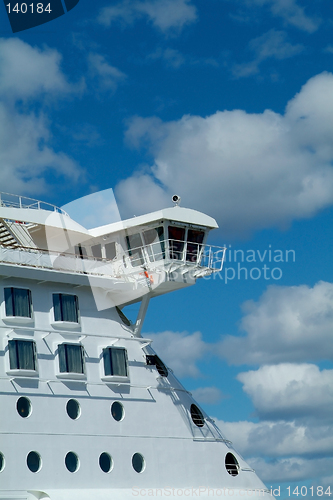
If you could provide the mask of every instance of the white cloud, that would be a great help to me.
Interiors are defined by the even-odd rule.
[[[242,305],[245,314],[241,322],[241,328],[248,334],[244,337],[225,336],[219,347],[220,354],[231,362],[237,364],[245,363],[249,364],[276,363],[286,361],[297,362],[326,359],[333,359],[332,331],[333,309],[333,283],[319,282],[313,288],[306,286],[281,287],[273,286],[268,288],[260,298],[258,302],[249,301]]]
[[[246,5],[253,5],[262,6],[267,5],[270,9],[273,15],[280,17],[284,20],[286,24],[294,26],[309,33],[313,33],[317,30],[320,23],[320,19],[308,16],[305,12],[304,8],[300,6],[296,0],[245,0]]]
[[[84,173],[77,163],[64,153],[55,151],[52,147],[52,136],[50,130],[50,124],[45,114],[37,114],[31,111],[24,113],[18,110],[17,103],[29,99],[31,105],[45,98],[63,95],[82,89],[81,85],[76,86],[69,84],[61,68],[61,55],[55,50],[46,47],[42,49],[34,47],[16,38],[10,39],[0,39],[0,161],[1,166],[0,175],[1,190],[6,191],[34,195],[46,192],[48,186],[44,176],[52,171],[53,178],[60,180],[65,179],[76,182]]]
[[[308,364],[299,364],[283,363],[278,365],[262,366],[258,370],[245,372],[238,374],[237,379],[243,383],[243,389],[251,398],[257,413],[261,418],[278,420],[276,419],[304,418],[331,419],[333,400],[333,370],[320,370],[316,365]]]
[[[202,404],[216,404],[220,402],[223,398],[224,397],[222,393],[219,388],[212,386],[214,387],[200,387],[196,389],[191,391],[193,398]]]
[[[126,75],[118,69],[108,63],[103,55],[91,52],[88,55],[88,61],[90,72],[92,76],[97,78],[101,90],[109,90],[113,92],[115,91],[119,83],[120,83],[126,79]]]
[[[167,66],[176,69],[183,65],[185,62],[185,58],[178,50],[170,48],[162,49],[163,48],[159,48],[153,53],[151,54],[146,58],[152,60],[161,59],[165,62]]]
[[[182,29],[185,24],[193,23],[197,18],[195,6],[191,4],[191,0],[124,0],[114,6],[105,7],[99,14],[98,21],[105,26],[110,26],[112,22],[119,20],[129,25],[141,17],[148,19],[154,26],[165,33],[170,30],[174,30],[178,31]]]
[[[39,98],[47,93],[53,94],[73,92],[74,88],[67,80],[61,70],[61,61],[62,57],[58,51],[45,47],[41,49],[37,47],[33,47],[19,39],[13,38],[9,39],[0,39],[0,87],[1,97],[10,97],[16,99],[22,99],[34,97]]]
[[[218,421],[215,419],[216,424],[239,451],[246,457],[259,457],[273,458],[298,456],[305,459],[309,459],[320,456],[328,456],[333,454],[333,438],[330,425],[318,425],[298,424],[293,421],[283,421],[273,422],[265,421],[257,423],[248,421],[230,422]]]
[[[202,339],[202,336],[200,332],[196,332],[192,334],[188,334],[184,332],[180,333],[167,331],[162,333],[152,334],[147,333],[146,336],[154,341],[153,342],[152,347],[159,353],[164,363],[172,369],[177,377],[186,377],[184,376],[196,377],[200,375],[200,372],[195,363],[202,358],[209,348]]]
[[[47,184],[42,176],[51,170],[58,177],[64,177],[75,183],[82,174],[82,171],[74,161],[63,153],[57,153],[49,146],[50,136],[47,121],[43,116],[37,116],[33,114],[25,115],[8,108],[0,102],[0,179],[1,191],[14,192],[18,194],[31,194],[46,192]]]
[[[154,165],[142,175],[139,171],[123,182],[115,194],[122,194],[122,208],[124,215],[132,215],[132,211],[126,207],[126,196],[127,186],[132,193],[137,183],[137,214],[146,210],[150,200],[150,209],[161,208],[175,191],[181,195],[183,204],[207,212],[219,220],[225,237],[246,235],[252,231],[272,226],[285,227],[294,219],[311,217],[319,211],[333,203],[333,171],[331,163],[333,159],[333,74],[323,73],[310,79],[288,105],[284,116],[267,109],[261,114],[249,114],[241,110],[217,112],[205,118],[198,116],[185,116],[179,120],[165,123],[157,118],[133,118],[127,133],[127,140],[135,146],[144,144],[154,159]]]
[[[333,466],[333,459],[330,457],[320,458],[309,460],[301,458],[293,457],[279,460],[267,461],[261,458],[248,459],[249,464],[253,467],[260,478],[267,483],[267,481],[277,483],[287,482],[287,484],[293,481],[297,481],[313,479],[319,479],[320,483],[320,477],[327,476],[331,473]],[[314,495],[311,496],[311,491],[308,487],[308,498],[311,497],[316,496],[316,487],[314,487]],[[283,493],[283,489],[281,487],[281,493]]]
[[[254,59],[249,63],[237,64],[232,68],[233,75],[236,77],[250,76],[259,72],[259,65],[264,61],[271,58],[280,60],[292,57],[302,52],[303,48],[302,44],[293,45],[287,41],[287,36],[285,32],[272,29],[266,33],[250,41],[249,46],[250,49],[255,55]]]

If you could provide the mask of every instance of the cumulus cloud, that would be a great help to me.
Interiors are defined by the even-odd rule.
[[[56,50],[45,47],[41,49],[37,47],[33,47],[19,39],[13,38],[9,39],[0,39],[0,87],[1,97],[7,97],[23,99],[34,97],[39,98],[47,93],[50,94],[68,93],[73,91],[75,87],[69,83],[61,70],[61,54]]]
[[[83,176],[83,172],[77,163],[64,153],[55,151],[52,147],[52,135],[50,131],[50,124],[45,114],[38,114],[31,111],[34,104],[47,97],[62,96],[76,91],[82,87],[70,84],[61,69],[61,55],[55,50],[45,47],[41,49],[30,45],[16,38],[0,39],[0,161],[1,166],[0,175],[1,190],[6,191],[34,195],[46,192],[48,186],[44,176],[52,171],[54,179],[66,179],[72,182],[77,182],[79,178]],[[30,111],[22,112],[22,106],[19,110],[17,103],[29,101]]]
[[[284,32],[273,29],[268,32],[250,41],[249,46],[250,51],[254,53],[255,56],[253,60],[248,63],[237,64],[232,68],[232,72],[235,77],[245,77],[250,76],[259,72],[259,65],[264,61],[271,58],[281,60],[292,57],[303,51],[303,46],[299,44],[294,45],[288,42],[286,33]]]
[[[118,69],[108,63],[103,55],[96,53],[90,52],[88,55],[88,62],[89,68],[91,75],[97,79],[99,86],[101,90],[109,90],[113,92],[117,89],[118,84],[126,79],[126,75]]]
[[[146,336],[153,340],[153,347],[160,355],[163,361],[168,366],[172,369],[177,377],[187,377],[185,376],[196,377],[201,373],[195,363],[200,360],[209,349],[206,343],[202,340],[202,336],[200,332],[196,332],[192,334],[188,334],[185,332],[180,333],[176,332],[167,331],[162,333],[152,334],[147,333]]]
[[[304,8],[300,6],[296,0],[245,0],[246,5],[255,5],[261,7],[266,6],[270,9],[272,14],[281,18],[285,21],[286,24],[291,25],[309,33],[315,32],[318,28],[320,23],[320,19],[316,17],[312,17],[306,14]]]
[[[212,386],[214,387],[200,387],[196,389],[191,391],[192,393],[193,398],[202,404],[216,404],[220,402],[223,398],[224,397],[222,393],[219,388]]]
[[[197,17],[195,5],[191,4],[191,0],[124,0],[116,5],[103,8],[99,14],[98,21],[105,26],[110,26],[112,22],[119,20],[126,24],[130,24],[143,17],[153,24],[153,26],[165,33],[171,30],[180,31],[185,24],[193,23]]]
[[[170,48],[163,49],[159,47],[156,51],[148,56],[147,59],[152,60],[160,59],[164,61],[167,67],[171,67],[172,68],[177,69],[185,63],[185,58],[178,50]]]
[[[314,417],[318,419],[331,419],[333,400],[333,370],[321,370],[314,364],[299,364],[283,363],[278,365],[262,366],[258,370],[239,373],[237,379],[243,383],[243,389],[251,398],[257,413],[263,419],[299,418]]]
[[[236,448],[246,457],[267,457],[276,458],[297,456],[306,459],[312,459],[321,456],[331,456],[333,452],[333,438],[330,425],[315,425],[299,424],[294,421],[280,421],[276,422],[264,421],[258,423],[249,421],[227,422],[214,420],[227,438],[231,440]]]
[[[296,481],[307,480],[330,475],[333,467],[333,459],[328,457],[309,460],[296,457],[287,458],[278,460],[267,461],[260,457],[254,458],[248,460],[249,464],[253,467],[258,475],[263,481],[279,483]],[[316,488],[314,488],[314,496],[316,496]],[[309,496],[311,496],[311,490],[308,490]]]
[[[64,176],[72,182],[76,182],[82,174],[81,169],[73,160],[63,153],[56,152],[49,146],[50,136],[47,120],[42,116],[37,116],[33,114],[26,115],[15,112],[0,102],[0,183],[2,191],[12,192],[14,184],[16,193],[21,194],[29,194],[42,193],[46,191],[48,185],[42,176],[51,170],[57,177]]]
[[[143,213],[149,204],[151,210],[165,206],[173,192],[180,193],[184,205],[204,211],[217,218],[226,237],[248,235],[251,231],[273,226],[285,227],[294,219],[310,217],[333,203],[333,74],[323,73],[309,80],[289,103],[283,116],[268,109],[262,113],[250,114],[240,110],[217,112],[213,115],[205,117],[187,115],[177,121],[165,122],[157,118],[133,118],[128,128],[126,140],[135,147],[146,147],[148,152],[154,159],[153,165],[142,173],[137,172],[119,185],[115,193],[121,196],[121,207],[123,216],[133,216],[131,198],[125,193],[136,191],[136,213]]]
[[[219,347],[219,352],[232,363],[237,364],[245,363],[250,364],[289,362],[300,362],[312,360],[333,359],[332,331],[333,309],[333,283],[319,282],[313,288],[303,285],[299,286],[285,287],[272,286],[267,289],[260,298],[258,302],[249,301],[242,305],[245,315],[241,322],[241,329],[248,334],[242,337],[226,336],[222,341]]]

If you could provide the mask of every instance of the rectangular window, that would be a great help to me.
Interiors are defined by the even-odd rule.
[[[128,376],[127,359],[127,353],[125,348],[108,347],[108,348],[103,349],[103,353],[104,367],[105,376],[121,376],[126,377]]]
[[[183,259],[184,242],[185,236],[185,228],[172,226],[168,226],[169,247],[170,255],[170,259],[179,260]]]
[[[15,288],[11,287],[11,288],[4,288],[5,300],[5,308],[7,316],[13,316],[26,317],[31,318],[32,312],[32,307],[31,294],[30,290],[26,289]]]
[[[106,244],[105,245],[105,251],[106,259],[111,260],[113,260],[116,256],[116,246],[115,242],[111,242]]]
[[[36,349],[35,342],[31,341],[23,340],[10,340],[8,343],[9,352],[10,368],[12,370],[16,369],[25,370],[36,370]]]
[[[137,233],[132,235],[126,236],[126,240],[127,246],[131,260],[132,266],[140,266],[144,264],[143,254],[142,253],[142,249],[143,245],[140,233]]]
[[[76,344],[58,344],[59,365],[59,369],[60,373],[75,373],[84,374],[84,355],[83,346]]]
[[[102,244],[98,244],[91,247],[92,253],[94,258],[100,259],[102,258],[101,245]]]
[[[55,321],[62,321],[73,322],[78,323],[78,299],[76,295],[72,295],[59,293],[60,294],[53,294],[54,317]]]
[[[147,251],[151,262],[160,260],[165,258],[165,249],[164,234],[163,227],[161,226],[156,228],[143,231],[143,236]]]
[[[190,262],[197,262],[198,257],[200,253],[202,247],[201,243],[202,244],[204,237],[205,232],[198,230],[193,230],[189,229],[188,231],[187,240],[187,245],[186,260]]]

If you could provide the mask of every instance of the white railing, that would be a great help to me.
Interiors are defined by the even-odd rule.
[[[124,254],[113,260],[101,259],[86,256],[82,257],[71,253],[62,253],[28,247],[14,248],[0,246],[0,263],[6,263],[10,264],[82,274],[120,278],[125,281],[136,279],[146,271],[152,271],[163,268],[167,271],[172,271],[179,268],[184,272],[191,270],[195,278],[211,272],[217,272],[222,270],[225,248],[209,246],[190,242],[180,242],[176,240],[164,240],[164,241],[129,250]],[[183,247],[179,247],[179,243],[183,243]]]
[[[141,266],[150,267],[152,263],[157,263],[163,260],[166,263],[172,263],[194,267],[208,269],[213,272],[217,272],[222,270],[226,248],[185,241],[169,239],[155,242],[144,246],[129,249],[128,254],[133,267],[137,267]]]
[[[45,202],[30,198],[8,193],[0,192],[0,206],[14,208],[24,208],[42,210],[54,211],[63,215],[68,216],[66,212],[60,208],[54,205]]]

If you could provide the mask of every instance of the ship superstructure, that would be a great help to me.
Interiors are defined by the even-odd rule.
[[[54,500],[119,500],[145,496],[158,497],[181,496],[208,498],[212,496],[262,497],[269,494],[264,485],[211,420],[192,398],[152,348],[150,339],[142,336],[142,326],[150,298],[194,284],[198,278],[222,269],[224,248],[206,246],[208,232],[218,226],[214,219],[196,211],[176,206],[138,217],[88,230],[74,221],[61,209],[35,200],[3,194],[0,200],[0,330],[1,334],[0,393],[1,408],[0,427],[0,500],[28,500],[46,498]],[[137,320],[132,324],[121,310],[133,302],[141,302]]]

